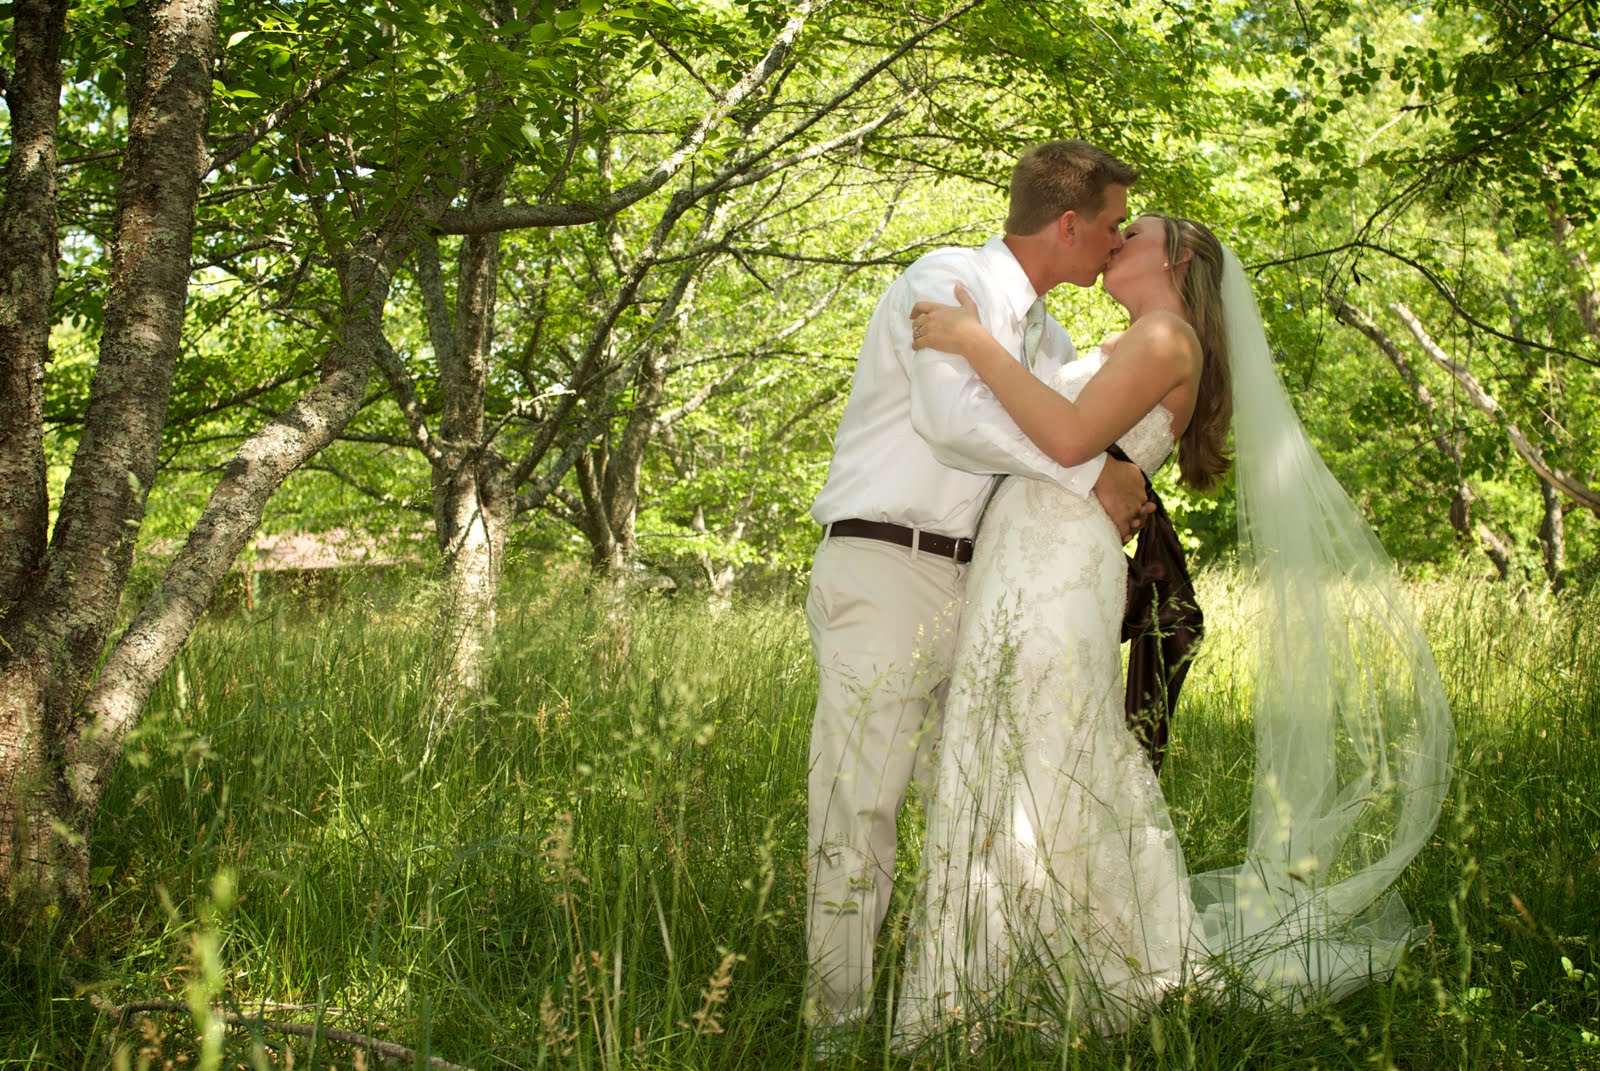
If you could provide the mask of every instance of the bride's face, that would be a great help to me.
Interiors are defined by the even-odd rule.
[[[1122,247],[1112,257],[1103,277],[1103,285],[1109,296],[1121,301],[1121,296],[1151,285],[1169,274],[1165,220],[1157,216],[1142,216],[1124,228]]]

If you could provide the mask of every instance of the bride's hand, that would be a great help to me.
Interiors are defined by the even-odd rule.
[[[917,302],[912,309],[913,337],[912,346],[914,350],[931,349],[970,357],[977,345],[993,337],[982,325],[974,299],[964,286],[957,284],[954,293],[959,304],[954,306],[925,301]]]

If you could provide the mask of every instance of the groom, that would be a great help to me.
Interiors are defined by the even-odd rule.
[[[807,1020],[824,1030],[848,1029],[865,1017],[872,999],[874,944],[892,893],[898,810],[935,737],[978,519],[997,472],[1054,482],[1080,495],[1095,494],[1125,538],[1137,524],[1145,503],[1145,481],[1136,466],[1103,457],[1069,470],[1050,460],[1022,434],[963,359],[931,352],[913,355],[910,310],[920,299],[952,304],[957,282],[972,292],[988,330],[1046,381],[1076,354],[1065,330],[1044,312],[1042,296],[1061,282],[1091,287],[1121,243],[1128,188],[1139,178],[1137,169],[1082,141],[1055,141],[1031,148],[1014,166],[1005,234],[979,249],[945,248],[920,258],[890,285],[868,325],[825,485],[810,512],[825,529],[812,572],[806,612],[821,679],[810,748]]]

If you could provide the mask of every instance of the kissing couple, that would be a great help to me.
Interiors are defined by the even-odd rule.
[[[1278,380],[1256,300],[1238,259],[1200,222],[1147,212],[1127,222],[1136,168],[1081,140],[1033,146],[1014,166],[1005,234],[980,248],[942,248],[917,260],[888,287],[868,324],[826,482],[810,511],[822,528],[806,608],[820,678],[809,769],[806,1017],[818,1054],[841,1051],[870,1018],[881,976],[896,1047],[909,1051],[953,1029],[974,1040],[1003,1023],[1039,1023],[1061,1038],[1077,1027],[1117,1032],[1176,985],[1227,986],[1252,1002],[1291,1007],[1339,997],[1392,971],[1418,931],[1392,885],[1434,830],[1449,780],[1454,730],[1438,673],[1392,563],[1310,443]],[[1225,870],[1190,875],[1157,774],[1165,710],[1125,715],[1120,646],[1129,586],[1128,537],[1171,523],[1147,501],[1147,479],[1175,453],[1183,486],[1209,491],[1233,468],[1245,604],[1255,630],[1253,677],[1217,689],[1253,720],[1256,750],[1243,861]],[[898,814],[915,779],[928,817],[903,963],[875,962],[895,877]],[[1128,326],[1080,357],[1042,298],[1063,281],[1087,288],[1103,277],[1104,291],[1128,312]]]

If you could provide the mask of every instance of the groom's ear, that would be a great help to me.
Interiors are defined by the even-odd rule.
[[[1075,242],[1076,230],[1079,223],[1079,217],[1076,210],[1068,210],[1057,219],[1057,237],[1062,241],[1070,243]]]

